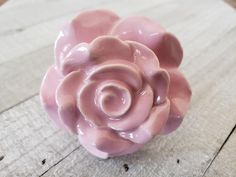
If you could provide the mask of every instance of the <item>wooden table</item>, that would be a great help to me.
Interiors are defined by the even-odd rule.
[[[112,0],[81,1],[75,0],[49,0],[11,0],[0,7],[0,177],[17,176],[41,176],[45,177],[58,176],[64,177],[71,176],[91,177],[96,176],[140,176],[147,177],[164,176],[187,177],[198,176],[215,177],[236,177],[236,171],[236,35],[236,11],[222,0],[122,0],[118,1]],[[193,95],[190,109],[181,127],[175,132],[166,136],[157,137],[140,151],[132,155],[105,160],[100,160],[90,155],[78,142],[76,136],[72,136],[58,129],[50,122],[40,104],[38,93],[41,80],[46,70],[53,61],[53,43],[57,35],[60,26],[77,14],[81,9],[90,9],[99,7],[106,8],[116,11],[120,16],[135,15],[143,15],[157,20],[169,31],[177,35],[181,42],[185,51],[184,60],[181,66],[181,70],[190,82],[193,90]]]

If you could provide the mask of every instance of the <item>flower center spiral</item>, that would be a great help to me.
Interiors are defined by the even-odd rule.
[[[131,103],[131,95],[129,90],[126,86],[126,85],[118,81],[110,81],[105,83],[104,83],[98,88],[97,93],[97,101],[96,101],[102,111],[111,118],[116,118],[119,116],[121,116],[127,112],[130,107]]]

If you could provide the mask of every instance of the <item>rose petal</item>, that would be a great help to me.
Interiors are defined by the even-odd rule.
[[[143,45],[136,42],[130,41],[129,42],[130,44],[133,49],[134,53],[134,61],[138,66],[143,73],[147,80],[150,84],[154,90],[155,95],[155,99],[154,101],[158,104],[164,102],[167,94],[168,93],[169,79],[168,73],[164,70],[160,68],[158,60],[154,52]]]
[[[94,68],[94,69],[90,75],[90,80],[116,80],[124,82],[128,85],[132,87],[137,90],[139,90],[142,86],[142,79],[141,75],[135,65],[129,62],[121,60],[114,60],[110,62],[106,62]]]
[[[84,69],[84,70],[88,67],[99,64],[105,61],[108,61],[112,59],[127,60],[133,61],[133,54],[129,44],[126,43],[114,37],[110,36],[101,36],[97,38],[89,45],[86,43],[81,43],[77,45],[73,48],[70,51],[62,62],[62,71],[64,75],[65,75],[72,71],[79,69]]]
[[[146,18],[142,17],[131,17],[120,20],[116,25],[115,25],[111,31],[111,34],[118,37],[123,40],[129,40],[138,42],[143,44],[155,52],[159,60],[161,67],[165,68],[174,67],[178,67],[180,64],[182,60],[183,54],[182,48],[177,38],[171,34],[165,32],[165,30],[156,22]]]
[[[168,118],[170,109],[170,103],[168,99],[167,98],[166,102],[152,108],[152,110],[149,116],[145,122],[136,129],[133,131],[121,132],[119,133],[122,137],[130,140],[135,143],[143,144],[148,142],[150,140],[162,130],[162,128],[165,124]]]
[[[161,68],[169,68],[178,67],[181,63],[183,56],[183,51],[181,46],[177,38],[173,35],[169,33],[162,33],[162,34],[157,36],[156,39],[156,43],[154,48],[152,48],[153,50],[156,54],[159,60]]]
[[[97,148],[88,142],[87,138],[79,134],[78,137],[80,142],[86,149],[88,151],[95,156],[103,159],[107,159],[108,157],[108,153],[98,150]]]
[[[110,130],[104,129],[99,130],[98,129],[94,135],[95,140],[96,139],[95,143],[97,148],[102,151],[107,152],[110,154],[115,154],[123,152],[129,150],[129,149],[133,144],[131,141],[124,139],[119,136]]]
[[[134,62],[140,69],[146,78],[149,79],[151,75],[152,75],[158,71],[160,67],[159,62],[154,52],[142,44],[132,41],[128,41],[132,49],[134,57]]]
[[[87,121],[94,126],[97,126],[102,127],[107,124],[106,123],[107,115],[102,112],[95,104],[96,90],[98,88],[99,82],[95,82],[95,81],[87,84],[82,88],[78,95],[77,107],[78,107],[85,120]]]
[[[97,37],[103,35],[107,34],[114,25],[119,19],[117,15],[110,11],[104,10],[90,10],[92,11],[88,11],[80,13],[72,22],[64,26],[63,28],[60,32],[55,43],[55,51],[56,65],[59,69],[61,63],[70,50],[76,45],[83,42],[89,43],[90,42]]]
[[[172,69],[173,70],[168,70],[170,77],[170,87],[168,97],[170,101],[170,114],[169,119],[167,122],[167,123],[163,129],[163,132],[164,134],[169,133],[175,130],[179,126],[182,121],[182,120],[188,109],[190,101],[191,95],[191,90],[190,86],[187,81],[182,74],[178,70]]]
[[[55,42],[54,47],[55,63],[57,68],[60,68],[61,63],[64,59],[68,53],[77,43],[77,41],[75,35],[74,28],[73,28],[71,23],[69,23],[65,25],[60,32]]]
[[[112,131],[108,129],[104,128],[101,129],[90,126],[87,122],[82,119],[81,118],[78,125],[80,141],[82,140],[85,144],[90,146],[89,152],[90,151],[92,151],[94,155],[98,156],[102,157],[100,158],[106,158],[108,157],[104,154],[100,155],[100,152],[106,153],[110,156],[112,156],[112,154],[124,154],[132,152],[132,150],[136,150],[139,148],[135,148],[134,143],[128,140],[126,140],[120,137]],[[97,149],[99,153],[99,154],[96,153]],[[89,146],[85,147],[86,148]]]
[[[156,42],[155,40],[156,38],[159,34],[164,32],[164,29],[156,22],[144,17],[129,17],[121,20],[115,25],[111,31],[111,34],[117,36],[123,40],[129,40],[138,42],[143,44],[149,48],[153,48],[154,47]]]
[[[172,132],[178,128],[182,122],[184,120],[181,118],[177,118],[173,116],[169,116],[168,120],[167,120],[166,124],[163,128],[161,132],[161,134],[167,134]]]
[[[40,90],[40,94],[41,102],[52,120],[59,126],[62,127],[62,125],[60,121],[59,122],[58,112],[57,114],[58,107],[55,100],[55,91],[62,77],[57,71],[55,68],[55,66],[51,66],[46,73],[42,82]]]
[[[107,34],[114,25],[119,19],[119,17],[117,15],[110,11],[106,10],[90,10],[92,11],[87,11],[83,12],[76,17],[73,21],[73,26],[75,29],[75,31],[77,39],[77,43],[84,42],[90,42],[97,37],[103,35]]]
[[[170,100],[171,106],[170,114],[173,116],[181,118],[182,117],[183,119],[183,117],[186,113],[187,112],[190,101],[191,95],[191,90],[190,86],[188,82],[185,78],[182,73],[177,70],[168,70],[170,77],[170,87],[169,94],[168,96]]]
[[[117,38],[112,36],[101,36],[97,38],[90,44],[90,55],[93,61],[97,63],[99,62],[97,61],[103,61],[112,59],[127,60],[132,61],[133,59],[133,52],[130,47],[128,43],[124,42]]]
[[[169,75],[166,70],[160,69],[158,71],[151,76],[150,77],[150,81],[149,79],[150,84],[152,87],[154,91],[154,102],[155,104],[159,104],[163,103],[166,99],[169,90],[169,86],[170,80]]]
[[[71,132],[76,133],[77,129],[77,124],[79,112],[78,111],[76,105],[77,92],[81,86],[82,83],[84,78],[82,73],[79,71],[74,71],[68,75],[64,78],[56,91],[56,99],[59,109],[58,111],[60,116],[61,121],[62,121]]]
[[[136,100],[133,100],[133,104],[130,109],[125,115],[118,119],[119,120],[109,122],[108,125],[111,128],[115,130],[121,131],[125,131],[133,129],[139,126],[148,116],[152,107],[153,103],[153,92],[150,86],[147,85],[142,92],[137,95],[133,96],[136,97]]]
[[[130,93],[130,89],[127,85],[122,82],[118,81],[109,80],[103,82],[99,84],[98,88],[96,90],[95,102],[103,112],[104,113],[112,119],[112,118],[116,119],[119,116],[121,116],[126,113],[129,109],[131,105],[132,101],[132,94]]]
[[[85,67],[91,65],[89,58],[89,45],[86,43],[81,43],[72,48],[63,61],[61,65],[61,69],[63,74],[65,75],[73,71],[80,69],[85,69]]]

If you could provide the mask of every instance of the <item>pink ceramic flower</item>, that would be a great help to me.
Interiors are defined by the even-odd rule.
[[[132,17],[121,19],[112,12],[103,10],[89,11],[83,12],[63,28],[58,37],[55,44],[55,64],[49,68],[42,83],[40,95],[43,104],[46,110],[54,122],[60,126],[74,133],[78,134],[80,142],[89,152],[101,158],[104,158],[132,153],[140,148],[157,134],[163,134],[168,133],[174,130],[180,125],[187,110],[190,101],[191,93],[190,87],[185,78],[177,69],[181,62],[183,54],[182,49],[177,39],[172,35],[166,32],[160,25],[155,22],[143,17]]]

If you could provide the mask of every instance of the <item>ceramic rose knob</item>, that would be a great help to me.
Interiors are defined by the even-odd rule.
[[[62,28],[55,43],[55,62],[48,70],[42,82],[40,93],[42,103],[50,117],[57,125],[66,130],[78,135],[79,141],[89,152],[98,157],[105,158],[128,154],[137,151],[153,138],[156,134],[166,134],[175,130],[181,123],[189,105],[191,94],[191,90],[187,81],[184,77],[177,69],[180,64],[183,56],[183,52],[180,44],[175,36],[167,32],[156,22],[144,17],[139,17],[135,16],[126,18],[121,18],[112,12],[105,10],[93,10],[83,12]]]

